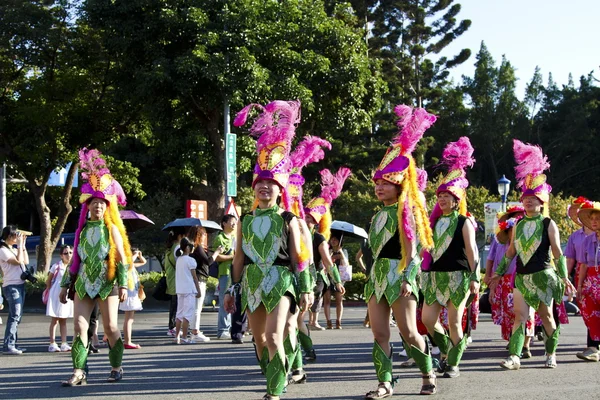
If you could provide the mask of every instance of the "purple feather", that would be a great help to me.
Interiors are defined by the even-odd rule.
[[[351,174],[351,170],[345,167],[341,167],[338,171],[335,176],[327,169],[322,170],[321,173],[322,187],[321,196],[330,204],[340,195],[345,181]]]
[[[401,129],[392,142],[395,145],[401,144],[402,148],[403,154],[408,154],[412,153],[420,139],[422,138],[426,130],[430,128],[437,119],[435,115],[428,113],[424,108],[418,108],[413,110],[408,106],[402,105],[398,105],[395,109],[397,115],[401,118],[398,122],[398,125]]]

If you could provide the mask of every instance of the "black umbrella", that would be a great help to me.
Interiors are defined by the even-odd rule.
[[[178,227],[184,227],[201,226],[205,228],[209,232],[221,231],[222,229],[220,225],[214,221],[195,218],[179,218],[170,222],[161,229],[164,231]]]
[[[144,215],[136,212],[132,210],[120,210],[119,212],[125,226],[128,232],[134,232],[141,229],[154,225],[154,222],[152,221]]]

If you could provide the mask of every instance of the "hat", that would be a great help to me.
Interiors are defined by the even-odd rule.
[[[234,121],[234,126],[239,127],[244,125],[252,108],[259,108],[261,113],[250,128],[250,134],[257,139],[256,147],[258,155],[256,164],[254,168],[252,185],[253,189],[258,180],[265,179],[272,180],[280,186],[283,190],[287,187],[291,165],[289,157],[291,142],[295,134],[295,129],[300,120],[300,101],[286,101],[276,100],[263,107],[259,104],[249,104],[238,113]]]
[[[596,212],[600,212],[600,202],[585,201],[580,207],[578,213],[578,217],[582,224],[589,229],[593,229],[591,223],[591,217],[592,213]]]
[[[582,226],[582,224],[578,217],[578,212],[583,203],[589,201],[588,199],[582,196],[579,196],[579,197],[573,200],[572,204],[567,207],[567,214],[576,225]]]
[[[513,150],[517,164],[515,168],[517,181],[517,186],[522,190],[521,200],[527,196],[535,196],[545,205],[549,200],[549,195],[552,189],[546,182],[546,175],[542,173],[550,167],[547,156],[543,154],[541,147],[524,143],[514,138]],[[544,211],[547,212],[547,206]]]
[[[342,167],[338,171],[334,176],[327,168],[321,171],[321,195],[313,199],[304,207],[304,212],[308,214],[316,221],[319,226],[319,233],[323,234],[327,240],[330,236],[331,217],[330,208],[332,203],[340,194],[344,183],[351,173],[350,168]]]
[[[284,208],[289,211],[304,219],[305,215],[302,201],[303,193],[303,187],[305,180],[302,174],[302,168],[311,163],[317,162],[323,159],[325,155],[323,148],[331,149],[331,143],[321,138],[309,135],[304,138],[296,147],[290,156],[291,164],[291,171],[287,188],[288,198],[289,204],[284,204]]]
[[[112,177],[104,159],[102,157],[100,152],[96,149],[90,150],[84,148],[79,151],[81,175],[87,182],[82,185],[81,190],[81,194],[79,200],[80,204],[85,203],[93,198],[99,198],[118,205],[126,206],[126,196],[120,184]]]
[[[509,229],[513,227],[518,221],[524,217],[525,211],[523,207],[519,205],[514,206],[509,206],[506,211],[497,214],[498,222],[498,226],[496,230],[496,238],[499,243],[506,244],[509,238],[508,233]]]

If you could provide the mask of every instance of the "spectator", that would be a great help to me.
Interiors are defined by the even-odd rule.
[[[171,229],[167,241],[167,249],[165,255],[165,260],[164,269],[166,277],[167,287],[166,293],[171,296],[169,311],[169,319],[167,336],[175,337],[175,332],[177,303],[176,280],[175,276],[176,260],[175,252],[180,241],[183,237],[183,233]]]
[[[126,300],[119,305],[119,310],[123,311],[125,314],[123,325],[124,347],[126,349],[140,349],[141,346],[132,342],[132,328],[134,320],[134,315],[136,311],[142,311],[142,301],[139,297],[138,292],[140,285],[137,269],[138,268],[146,264],[146,260],[143,256],[141,251],[137,248],[132,248],[132,252],[133,268],[129,271],[130,288],[128,288],[128,295]]]
[[[222,216],[221,224],[223,231],[219,232],[213,241],[213,248],[223,246],[223,251],[215,258],[219,265],[218,271],[219,287],[219,308],[217,324],[217,339],[228,339],[232,338],[230,331],[232,323],[230,315],[225,311],[224,302],[225,291],[230,285],[231,281],[230,277],[232,261],[234,256],[234,248],[235,230],[237,223],[237,218],[230,214]],[[238,343],[242,338],[239,337],[232,339]]]
[[[207,342],[211,340],[199,330],[201,314],[206,292],[206,285],[209,275],[209,266],[221,252],[223,247],[219,246],[210,258],[202,244],[206,243],[207,234],[206,229],[200,226],[193,226],[190,230],[188,235],[191,240],[193,240],[194,250],[190,255],[197,263],[195,272],[199,285],[199,292],[200,296],[196,298],[193,317],[190,321],[192,329],[191,338],[198,342]]]
[[[189,239],[185,237],[180,241],[180,245],[176,252],[177,259],[176,264],[176,282],[177,296],[176,331],[175,335],[177,344],[185,343],[188,344],[196,343],[193,338],[187,339],[189,323],[192,320],[195,308],[195,298],[201,298],[199,283],[195,271],[197,265],[196,262],[190,255],[194,248],[193,242]]]
[[[61,303],[59,297],[61,289],[60,284],[73,255],[73,249],[68,245],[63,245],[60,249],[60,261],[52,265],[49,271],[46,286],[48,293],[46,308],[46,315],[52,318],[49,328],[49,332],[50,344],[48,348],[48,352],[66,352],[71,351],[71,347],[67,343],[67,318],[73,318],[73,302],[69,299],[65,305]],[[56,343],[55,340],[56,329],[57,325],[60,326],[61,342],[60,348]]]
[[[17,331],[21,318],[23,310],[25,291],[24,280],[20,279],[24,266],[30,262],[25,247],[26,236],[21,234],[15,225],[8,225],[3,229],[0,241],[0,265],[3,276],[3,291],[6,297],[9,308],[9,313],[6,325],[3,346],[3,350],[4,354],[13,355],[20,355],[25,350],[17,348]],[[13,249],[16,244],[17,248]]]

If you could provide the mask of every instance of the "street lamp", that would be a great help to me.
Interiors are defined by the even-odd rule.
[[[511,181],[506,178],[505,175],[501,175],[503,176],[497,181],[498,187],[498,191],[501,197],[502,205],[502,211],[505,212],[506,210],[507,200],[510,189],[510,185]]]

